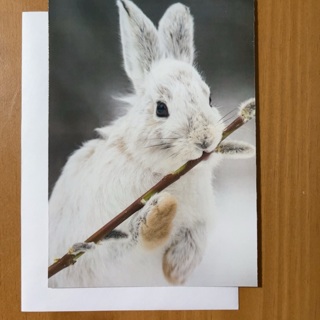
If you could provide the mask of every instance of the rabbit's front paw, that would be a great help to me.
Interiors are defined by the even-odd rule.
[[[181,228],[176,234],[172,242],[165,252],[162,261],[163,273],[168,282],[175,285],[180,285],[184,283],[192,273],[195,268],[200,262],[202,258],[205,239],[205,226],[202,222],[194,225],[192,230],[188,228]]]
[[[144,209],[146,210],[145,217],[142,222],[140,226],[140,234],[142,243],[146,248],[151,249],[163,244],[168,240],[172,227],[172,222],[175,216],[177,208],[177,204],[176,200],[173,196],[166,192],[162,192],[162,193],[154,195],[147,203]]]

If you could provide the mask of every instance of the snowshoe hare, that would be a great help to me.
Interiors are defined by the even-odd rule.
[[[189,160],[199,158],[204,151],[211,152],[220,141],[225,126],[217,109],[211,104],[210,89],[194,66],[193,19],[188,8],[178,2],[169,7],[156,27],[135,4],[128,0],[117,1],[119,9],[122,48],[125,70],[134,87],[134,93],[125,100],[131,105],[126,114],[109,125],[97,130],[99,138],[87,142],[71,155],[53,190],[49,203],[50,241],[50,264],[65,253],[73,244],[84,240],[124,209],[167,174],[175,170]],[[79,259],[76,264],[61,271],[49,280],[50,287],[86,287],[183,284],[200,262],[205,249],[208,224],[214,210],[212,183],[212,170],[223,156],[228,156],[236,158],[253,156],[254,148],[247,144],[238,142],[228,142],[230,152],[225,155],[215,153],[161,193],[154,195],[141,210],[123,223]]]

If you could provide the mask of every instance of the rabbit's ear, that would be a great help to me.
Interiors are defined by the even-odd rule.
[[[166,56],[170,56],[175,58],[192,64],[194,57],[194,43],[193,39],[194,35],[194,27],[193,18],[188,7],[185,6],[180,3],[176,3],[168,8],[159,23],[159,36],[160,42],[163,47],[164,52]]]
[[[135,4],[127,0],[118,0],[117,2],[119,9],[121,38],[125,70],[127,74],[132,81],[136,89],[138,88],[145,75],[150,69],[152,63],[160,58],[160,49],[157,31],[153,24]]]

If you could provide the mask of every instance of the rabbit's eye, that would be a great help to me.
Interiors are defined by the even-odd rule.
[[[209,97],[209,104],[211,108],[212,106],[212,99],[210,95]]]
[[[159,117],[168,117],[169,115],[168,109],[165,103],[164,103],[160,101],[158,101],[157,104],[156,115]]]

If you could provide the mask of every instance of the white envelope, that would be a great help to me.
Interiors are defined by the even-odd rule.
[[[224,288],[204,287],[182,287],[144,288],[140,287],[122,288],[49,289],[47,281],[48,245],[48,148],[48,14],[44,12],[29,12],[23,14],[22,92],[22,181],[21,223],[22,235],[22,311],[85,311],[108,310],[149,310],[238,309],[238,288],[232,287]]]

